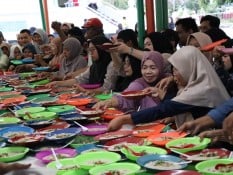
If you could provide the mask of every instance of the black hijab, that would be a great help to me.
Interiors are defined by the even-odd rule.
[[[142,76],[141,73],[141,60],[138,59],[132,56],[128,55],[123,58],[123,61],[125,61],[126,57],[129,59],[129,62],[131,66],[132,70],[132,72],[133,72],[131,76],[127,76],[125,77],[119,76],[114,91],[119,92],[121,92],[127,88],[131,82]]]
[[[111,57],[109,53],[104,50],[101,49],[97,46],[100,45],[101,45],[105,43],[111,43],[111,41],[105,37],[103,36],[99,36],[90,40],[89,43],[91,43],[96,47],[99,57],[99,59],[93,62],[90,68],[89,84],[99,84],[103,85],[105,77],[105,75],[107,71],[107,67],[111,61]]]

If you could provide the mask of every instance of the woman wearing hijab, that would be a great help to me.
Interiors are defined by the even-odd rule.
[[[50,62],[49,61],[49,66],[53,69],[57,69],[57,68],[59,69],[61,63],[64,57],[65,56],[61,53],[63,53],[63,49],[62,42],[61,38],[57,37],[58,38],[54,38],[51,42],[50,44],[52,51],[52,52],[54,56]]]
[[[33,44],[35,45],[36,51],[37,53],[41,53],[40,45],[41,46],[45,44],[48,44],[49,43],[49,39],[47,34],[44,30],[40,29],[36,29],[33,33]]]
[[[163,59],[160,53],[152,51],[145,55],[143,59],[142,58],[141,69],[142,77],[137,79],[130,83],[128,87],[124,90],[125,92],[130,91],[137,91],[142,90],[148,87],[154,87],[157,82],[159,81],[165,76],[163,68],[164,68],[164,64]],[[158,97],[155,97],[147,96],[141,99],[130,100],[125,98],[120,95],[115,95],[112,99],[104,101],[98,102],[95,106],[94,104],[93,108],[99,109],[111,107],[115,107],[125,111],[132,110],[136,111],[140,105],[140,109],[144,109],[158,105],[160,101]]]
[[[104,44],[105,43],[110,43],[110,42],[107,38],[100,36],[89,41],[88,49],[91,55],[93,63],[92,64],[86,71],[77,76],[73,79],[71,79],[64,81],[56,81],[48,84],[49,87],[54,85],[59,86],[72,86],[76,83],[79,90],[81,91],[93,93],[98,93],[106,91],[110,91],[115,85],[116,77],[116,73],[112,66],[111,61],[111,57],[109,53],[102,49],[97,46]],[[88,86],[94,86],[97,88],[89,91],[84,88]]]
[[[70,37],[72,38],[67,38],[63,43],[63,53],[64,59],[62,59],[58,73],[59,78],[60,77],[64,77],[66,74],[74,72],[83,68],[87,66],[87,62],[83,57],[81,54],[82,54],[82,47],[79,41],[75,38],[74,38]]]
[[[212,41],[210,37],[206,34],[202,32],[197,32],[190,34],[187,40],[187,44],[185,45],[191,45],[195,47],[200,49],[201,48],[212,43]],[[203,52],[203,53],[210,62],[212,65],[213,63],[213,56],[211,52],[211,51],[207,52]]]
[[[122,69],[124,69],[119,71],[124,73],[123,74],[122,76],[118,76],[117,79],[116,85],[114,89],[114,92],[121,92],[125,90],[129,85],[132,82],[138,78],[141,77],[141,70],[140,72],[141,66],[141,61],[131,56],[126,56],[128,57],[123,58],[123,65]]]
[[[4,54],[3,53],[1,49],[0,50],[0,69],[1,71],[9,69],[8,68],[9,60],[7,56]]]
[[[209,62],[201,52],[196,48],[192,46],[184,46],[179,50],[172,55],[168,60],[172,64],[173,68],[173,73],[174,79],[178,87],[178,92],[176,96],[170,100],[166,100],[160,103],[158,106],[150,108],[128,115],[121,116],[117,118],[112,120],[109,124],[109,130],[115,130],[120,128],[124,124],[134,124],[151,122],[155,120],[163,118],[166,116],[170,117],[175,115],[177,128],[186,121],[194,119],[202,116],[206,114],[211,109],[229,99],[229,95]]]

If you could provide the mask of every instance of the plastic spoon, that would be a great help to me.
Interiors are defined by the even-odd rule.
[[[88,128],[82,125],[75,121],[74,122],[75,124],[81,127],[82,131],[88,131]]]
[[[29,112],[25,112],[25,116],[26,114],[30,119],[34,119],[33,118]]]
[[[58,159],[55,152],[53,148],[51,148],[52,153],[56,163],[55,164],[57,169],[61,169],[62,167],[62,165]]]

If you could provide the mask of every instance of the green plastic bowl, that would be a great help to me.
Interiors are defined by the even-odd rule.
[[[29,148],[23,147],[3,147],[5,148],[0,148],[0,162],[11,162],[16,161],[23,158],[27,153],[28,151],[29,153]]]
[[[102,151],[98,151],[96,152],[90,152],[79,155],[75,158],[78,163],[79,164],[81,168],[85,169],[89,169],[94,167],[97,166],[101,165],[114,163],[120,160],[121,158],[122,157],[118,154],[113,152]]]
[[[61,113],[69,111],[75,110],[75,106],[67,105],[57,105],[55,106],[51,106],[47,108],[47,110],[52,112]]]
[[[0,87],[0,92],[4,92],[11,91],[14,89],[11,87],[6,87],[2,86],[4,87]]]
[[[131,145],[133,146],[129,146],[129,148],[136,152],[140,152],[139,153],[143,151],[147,152],[145,153],[148,154],[160,154],[162,155],[167,154],[167,151],[164,149],[156,147],[148,146],[137,146]],[[136,159],[140,156],[136,156],[134,155],[129,151],[125,148],[122,148],[121,151],[124,155],[125,154],[126,157],[131,160],[136,161]]]
[[[46,98],[50,96],[50,94],[46,93],[45,94],[41,94],[31,95],[27,97],[27,100],[35,100],[41,98]]]
[[[93,168],[89,170],[89,173],[92,175],[101,175],[110,171],[117,171],[121,170],[122,172],[122,170],[126,172],[125,174],[129,175],[128,174],[132,175],[136,173],[140,170],[140,166],[136,164],[132,163],[128,163],[127,162],[123,163],[115,163],[107,165],[99,166]]]
[[[211,171],[207,169],[209,168],[213,168],[218,164],[228,164],[233,163],[233,159],[216,159],[212,160],[209,160],[203,161],[197,164],[196,165],[195,167],[197,171],[199,171],[201,174],[206,175],[232,175],[233,173],[233,172],[226,173],[214,172],[209,172]]]
[[[20,122],[21,120],[17,118],[13,117],[1,117],[0,120],[0,126],[3,125],[12,124],[16,124]]]
[[[57,175],[62,175],[67,172],[68,173],[75,173],[79,175],[86,175],[86,173],[87,171],[80,168],[80,167],[77,162],[74,158],[66,158],[64,159],[59,159],[60,163],[65,167],[63,168],[67,168],[68,169],[62,169],[62,168],[57,171]],[[57,169],[56,167],[56,163],[57,162],[54,161],[50,162],[47,166],[48,168]],[[70,166],[78,166],[74,169],[70,169],[69,171],[68,167],[72,167]]]
[[[21,60],[13,59],[15,60],[11,60],[10,62],[15,65],[19,65],[23,64],[22,60]]]
[[[179,152],[183,153],[192,151],[205,149],[211,141],[209,138],[204,138],[201,142],[200,137],[187,137],[185,138],[181,138],[170,141],[166,144],[166,148],[168,149],[172,149]],[[179,146],[183,144],[194,144],[195,146],[188,148],[174,148]]]
[[[36,74],[35,72],[25,72],[23,73],[19,73],[20,78],[24,78],[29,77]]]
[[[81,169],[79,170],[68,171],[65,173],[61,175],[89,175],[89,174],[88,170],[85,170]]]
[[[112,98],[112,94],[99,94],[94,97],[100,100],[107,100]]]
[[[83,145],[88,144],[95,143],[98,141],[94,140],[95,139],[91,136],[79,135],[78,136],[77,135],[73,143],[72,141],[72,144],[70,144],[71,147],[76,148],[77,148]]]
[[[24,116],[26,114],[24,113],[28,113],[27,112],[31,114],[41,112],[45,110],[45,108],[43,107],[27,107],[29,108],[24,108],[16,111],[17,114],[21,116]]]
[[[36,81],[29,84],[36,86],[39,85],[44,85],[49,83],[51,81],[47,79],[43,79],[43,80]]]
[[[23,116],[23,119],[26,120],[50,120],[55,118],[56,117],[56,113],[54,112],[48,112],[44,111],[46,112],[42,112],[34,113],[30,114],[31,118],[28,116],[27,115]]]

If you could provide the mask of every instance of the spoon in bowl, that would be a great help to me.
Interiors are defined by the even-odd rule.
[[[51,148],[52,153],[55,160],[55,164],[57,169],[61,169],[62,167],[62,165],[58,159],[55,152],[53,148]]]
[[[80,126],[81,130],[84,131],[88,131],[88,128],[75,121],[74,122],[75,124],[79,126]]]

